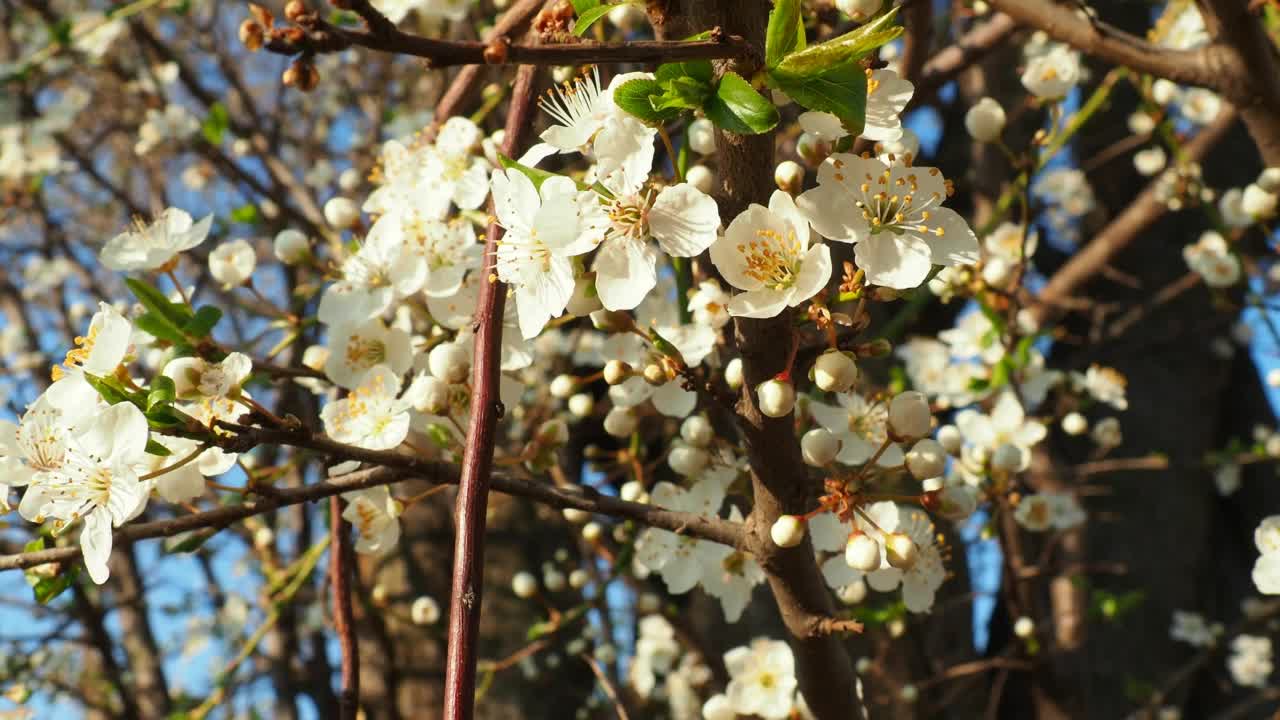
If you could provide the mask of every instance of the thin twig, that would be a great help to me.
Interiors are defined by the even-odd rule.
[[[359,656],[354,624],[350,583],[354,564],[350,534],[350,525],[342,516],[342,500],[338,495],[330,496],[331,545],[330,550],[330,574],[333,602],[334,629],[337,635],[341,652],[341,687],[338,694],[339,716],[342,720],[353,720],[357,717],[359,706]]]

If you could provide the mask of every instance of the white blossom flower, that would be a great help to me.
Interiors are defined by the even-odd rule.
[[[1183,247],[1183,257],[1189,268],[1201,276],[1209,287],[1229,287],[1238,283],[1242,275],[1242,267],[1239,259],[1230,249],[1222,235],[1212,230],[1202,234],[1197,242]]]
[[[832,406],[813,400],[808,405],[810,413],[816,422],[832,433],[842,444],[836,459],[841,463],[848,465],[859,465],[869,460],[888,438],[888,405],[883,402],[871,402],[857,392],[836,394],[839,406]],[[876,462],[885,468],[900,465],[904,462],[904,455],[898,444],[891,444]]]
[[[321,412],[326,434],[338,442],[371,450],[390,450],[400,445],[408,435],[410,424],[410,410],[413,406],[412,387],[404,398],[399,397],[401,384],[399,376],[382,364],[368,370],[357,386],[345,397],[328,403]]]
[[[861,137],[876,142],[889,142],[897,140],[904,134],[900,116],[914,93],[914,85],[889,69],[867,70],[867,86],[865,124]],[[819,111],[808,111],[801,114],[798,119],[801,129],[820,139],[832,141],[842,138],[848,134],[839,118],[835,114]]]
[[[536,189],[530,179],[517,170],[495,172],[492,177],[494,203],[499,222],[506,230],[497,250],[496,267],[498,277],[513,287],[520,318],[521,333],[527,339],[536,336],[550,319],[563,313],[573,293],[575,284],[572,257],[590,251],[603,239],[607,218],[594,193],[577,189],[572,180],[562,177],[548,178]]]
[[[1179,610],[1173,610],[1170,632],[1171,638],[1187,643],[1195,647],[1208,647],[1214,644],[1219,636],[1223,635],[1224,629],[1221,623],[1208,623],[1202,614]]]
[[[777,316],[785,307],[795,307],[824,288],[831,274],[830,248],[821,243],[810,245],[809,224],[800,213],[790,195],[777,189],[771,197],[769,207],[753,204],[731,222],[724,235],[711,244],[710,255],[712,262],[729,283],[743,292],[733,297],[728,306],[729,313],[735,316],[761,318]]]
[[[35,474],[20,507],[25,518],[40,523],[49,516],[67,524],[83,518],[84,527],[79,538],[86,567],[94,583],[101,584],[110,576],[107,564],[112,545],[112,528],[120,526],[137,516],[145,506],[148,486],[139,480],[136,469],[144,460],[149,431],[146,419],[138,408],[127,402],[110,406],[97,415],[81,434],[74,436],[66,446],[64,460],[58,467]]]
[[[92,318],[85,335],[74,338],[76,347],[67,352],[63,364],[53,369],[53,380],[58,381],[67,376],[82,377],[81,372],[96,376],[112,375],[128,354],[133,329],[129,321],[110,305],[101,301],[98,311]]]
[[[680,594],[691,591],[702,578],[706,565],[702,552],[703,540],[657,528],[648,528],[641,535],[636,544],[636,561],[649,570],[660,573],[670,594]],[[663,508],[709,516],[716,516],[723,501],[727,484],[717,475],[707,474],[687,490],[666,482],[658,482],[651,493],[651,503]]]
[[[1026,258],[1033,256],[1038,246],[1038,235],[1032,230],[1025,231],[1020,224],[1009,222],[1003,222],[983,238],[983,247],[989,257],[1000,258],[1012,263],[1020,262],[1024,257],[1024,248]]]
[[[654,79],[651,73],[635,72],[616,75],[605,89],[601,89],[598,71],[594,66],[589,74],[584,74],[549,91],[538,103],[557,122],[540,135],[542,142],[531,148],[520,160],[523,165],[535,165],[550,154],[583,151],[590,147],[598,162],[597,174],[602,177],[607,176],[647,149],[651,152],[656,130],[618,108],[613,100],[613,92],[622,84],[635,79]]]
[[[210,252],[208,261],[210,274],[227,289],[240,286],[250,279],[256,264],[256,253],[252,245],[243,238],[220,245]]]
[[[955,423],[969,444],[993,453],[999,448],[1006,445],[1016,448],[1020,457],[1014,468],[1020,472],[1030,466],[1031,449],[1048,435],[1045,426],[1037,420],[1027,418],[1021,403],[1012,391],[1005,390],[998,397],[988,415],[973,409],[963,410],[956,414]]]
[[[787,642],[758,638],[748,647],[736,647],[725,653],[724,660],[731,679],[725,691],[733,711],[741,715],[754,715],[769,720],[782,720],[790,715],[798,682],[795,676],[794,658]]]
[[[364,554],[383,555],[391,551],[398,542],[401,532],[400,524],[398,518],[401,512],[400,504],[391,496],[387,486],[383,485],[375,487],[343,493],[342,497],[348,502],[342,516],[354,526],[358,533],[358,537],[354,546],[355,551]]]
[[[330,351],[324,365],[324,372],[329,379],[341,387],[353,388],[369,369],[377,365],[385,365],[398,375],[403,374],[412,366],[413,360],[409,334],[397,328],[389,328],[378,318],[358,325],[333,327],[330,331],[328,341]]]
[[[1123,411],[1128,408],[1126,392],[1127,388],[1127,378],[1116,369],[1099,365],[1095,363],[1089,367],[1083,375],[1075,373],[1072,381],[1087,392],[1092,398],[1117,410]]]
[[[732,298],[731,294],[722,288],[719,282],[714,279],[708,279],[700,282],[696,289],[691,292],[688,298],[688,309],[694,322],[701,325],[705,325],[717,330],[727,325],[731,317],[728,311],[728,305]]]
[[[726,622],[731,623],[738,622],[750,601],[752,590],[766,579],[764,573],[756,559],[732,547],[709,541],[702,541],[698,552],[703,565],[701,584],[705,591],[721,602]],[[742,516],[737,507],[732,507],[729,518],[732,522],[742,523]]]
[[[1022,83],[1030,93],[1043,100],[1057,100],[1063,98],[1081,79],[1081,61],[1079,53],[1065,45],[1054,44],[1045,52],[1030,59],[1026,68],[1021,77]]]
[[[933,265],[975,264],[979,258],[977,238],[963,218],[952,210],[940,206],[950,192],[948,184],[936,168],[914,167],[898,162],[888,165],[877,159],[860,157],[845,153],[835,153],[818,168],[818,187],[803,193],[795,202],[817,232],[831,240],[855,244],[855,259],[859,268],[865,271],[868,283],[899,289],[915,288],[923,282]]]
[[[393,212],[380,217],[369,230],[357,252],[346,259],[341,266],[342,279],[327,288],[321,298],[317,313],[320,322],[331,325],[360,323],[383,314],[395,300],[405,297],[421,289],[427,278],[427,264],[425,259],[406,245],[401,217]]]
[[[168,208],[150,225],[141,224],[114,237],[102,249],[100,258],[104,266],[112,270],[128,272],[161,268],[174,259],[177,254],[195,247],[204,241],[211,227],[212,215],[207,216],[198,222],[194,222],[189,214],[177,208]]]
[[[182,400],[191,400],[203,397],[235,397],[252,370],[252,362],[248,356],[238,352],[234,352],[227,355],[221,362],[213,363],[198,357],[184,357],[176,358],[168,363],[162,373],[174,381],[176,396]]]
[[[1227,662],[1227,667],[1234,682],[1242,687],[1265,687],[1268,679],[1273,670],[1273,651],[1272,642],[1269,637],[1240,634],[1232,641],[1232,653]]]

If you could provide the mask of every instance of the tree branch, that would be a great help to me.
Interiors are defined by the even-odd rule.
[[[342,516],[342,500],[338,495],[329,497],[330,519],[330,579],[332,591],[334,628],[337,635],[341,652],[341,688],[338,694],[338,707],[340,720],[356,720],[359,708],[359,654],[355,632],[351,592],[351,575],[354,567],[350,534],[351,526]]]

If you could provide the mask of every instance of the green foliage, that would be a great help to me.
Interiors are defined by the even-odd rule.
[[[745,79],[733,72],[727,72],[722,77],[713,97],[708,100],[704,108],[707,118],[724,130],[741,134],[756,134],[766,132],[776,126],[779,121],[779,114],[772,101],[759,93]]]
[[[201,131],[204,138],[209,144],[216,146],[220,145],[229,126],[229,117],[226,107],[220,102],[215,102],[209,109],[209,113],[201,125]]]
[[[575,22],[573,28],[573,33],[577,36],[581,37],[596,23],[602,19],[613,9],[627,3],[620,3],[609,5],[597,5],[588,9],[578,11],[578,17]]]
[[[251,203],[248,203],[232,210],[229,217],[232,222],[244,224],[257,224],[260,220],[259,212],[257,207]]]

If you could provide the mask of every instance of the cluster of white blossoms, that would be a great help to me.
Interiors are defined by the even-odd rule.
[[[1272,641],[1270,637],[1241,634],[1234,638],[1231,645],[1231,653],[1227,660],[1227,668],[1233,681],[1240,686],[1258,688],[1266,687],[1274,668]]]
[[[1261,593],[1271,595],[1280,594],[1280,515],[1273,515],[1264,519],[1254,531],[1254,541],[1260,555],[1255,563],[1252,573],[1253,582]]]
[[[1231,251],[1226,239],[1217,231],[1208,231],[1203,233],[1197,242],[1183,247],[1183,255],[1188,267],[1202,277],[1206,285],[1217,288],[1230,287],[1238,282],[1242,274],[1241,262]]]

